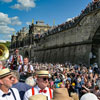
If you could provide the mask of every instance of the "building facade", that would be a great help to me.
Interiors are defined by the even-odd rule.
[[[10,54],[12,54],[14,49],[18,48],[21,54],[25,57],[26,57],[26,56],[30,58],[30,60],[34,60],[34,52],[33,48],[36,47],[36,44],[34,40],[39,37],[40,37],[40,34],[41,36],[44,32],[48,31],[48,29],[52,28],[48,25],[45,25],[43,21],[36,21],[36,24],[32,23],[33,24],[29,25],[29,28],[23,27],[20,31],[15,34],[17,35],[12,35],[11,41],[11,45]]]

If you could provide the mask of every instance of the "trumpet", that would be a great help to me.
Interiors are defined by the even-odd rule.
[[[6,60],[9,56],[9,51],[7,47],[3,44],[0,44],[0,60]]]

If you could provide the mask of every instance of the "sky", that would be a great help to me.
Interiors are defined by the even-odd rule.
[[[40,20],[44,21],[45,24],[50,24],[48,25],[53,26],[53,22],[55,22],[55,25],[57,25],[61,24],[65,22],[71,18],[75,17],[79,15],[80,15],[81,11],[86,8],[86,6],[93,0],[0,0],[0,42],[11,41],[11,35],[16,34],[16,32],[20,31],[23,27],[27,27],[27,29],[32,22],[32,18],[34,21],[34,25],[36,22],[36,21]]]

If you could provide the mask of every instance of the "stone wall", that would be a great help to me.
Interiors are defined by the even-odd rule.
[[[71,46],[59,48],[52,49],[46,50],[36,51],[35,54],[37,63],[38,62],[43,62],[46,63],[44,62],[59,63],[65,63],[67,61],[74,63],[81,63],[88,64],[89,62],[89,54],[91,50],[91,45],[89,44],[87,45],[83,45]]]
[[[58,63],[63,63],[67,61],[69,61],[73,63],[82,63],[89,64],[90,62],[90,60],[89,55],[92,49],[92,40],[94,36],[95,35],[97,30],[100,25],[100,10],[96,10],[94,13],[94,11],[90,13],[83,17],[77,25],[73,27],[63,31],[59,32],[55,34],[49,35],[43,38],[41,38],[38,44],[37,48],[35,48],[35,53],[36,61],[39,62],[51,62],[55,63],[60,62]]]

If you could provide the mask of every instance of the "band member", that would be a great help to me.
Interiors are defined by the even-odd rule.
[[[24,59],[24,61],[23,65],[19,65],[18,70],[18,72],[23,72],[21,73],[25,72],[24,73],[26,72],[29,73],[33,73],[34,70],[32,65],[30,63],[29,65],[29,60],[26,56]]]
[[[22,55],[19,54],[19,50],[17,48],[14,52],[14,55],[11,55],[10,59],[9,60],[9,64],[12,66],[10,68],[14,70],[17,70],[19,65],[23,64],[23,59]]]
[[[3,69],[1,69],[0,72],[0,100],[21,100],[19,94],[18,90],[15,88],[11,88],[12,86],[12,80],[13,76],[11,74],[10,70],[7,68]]]
[[[37,84],[34,88],[30,89],[29,90],[25,92],[24,99],[24,100],[28,100],[30,97],[35,95],[40,94],[44,95],[48,97],[48,100],[52,99],[53,94],[53,90],[47,87],[48,86],[49,72],[44,70],[39,70],[41,71],[37,71]]]
[[[29,62],[29,60],[26,56],[24,59],[24,64],[23,65],[19,65],[18,70],[19,74],[20,72],[20,77],[21,81],[25,81],[26,78],[32,75],[34,71],[33,67]]]

